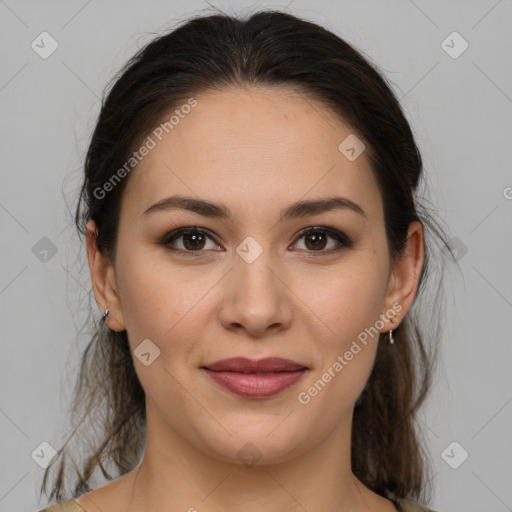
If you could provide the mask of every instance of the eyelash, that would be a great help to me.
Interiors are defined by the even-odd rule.
[[[329,255],[340,251],[343,249],[350,249],[354,247],[353,241],[343,233],[334,229],[320,226],[306,228],[298,233],[295,244],[303,237],[311,233],[323,233],[337,241],[339,245],[333,249],[316,251],[312,250],[308,250],[309,256],[314,257]],[[176,249],[169,247],[170,243],[178,239],[184,235],[192,233],[204,235],[212,240],[218,245],[220,245],[206,230],[194,227],[187,227],[174,230],[166,235],[160,240],[159,244],[165,246],[169,250],[182,255],[194,257],[202,256],[201,253],[208,252],[204,250],[190,251],[191,250]]]

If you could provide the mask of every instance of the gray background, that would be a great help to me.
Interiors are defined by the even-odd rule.
[[[511,34],[512,4],[511,0],[453,1],[297,1],[280,3],[211,1],[212,5],[230,13],[244,13],[259,7],[287,8],[290,12],[329,27],[365,53],[390,79],[411,122],[424,158],[432,199],[449,227],[462,275],[453,263],[447,278],[446,324],[442,339],[442,361],[432,394],[422,412],[434,469],[434,508],[440,512],[512,511],[512,389],[511,382],[512,279],[511,264],[512,178],[511,167],[512,97]],[[89,279],[68,207],[74,209],[84,152],[97,114],[102,91],[114,72],[143,44],[156,33],[209,6],[201,1],[30,1],[0,0],[0,142],[1,146],[0,225],[1,238],[0,299],[1,350],[0,367],[0,512],[33,510],[42,505],[37,498],[43,472],[30,455],[44,441],[58,447],[66,428],[67,412],[79,356],[87,340],[75,336],[88,302]],[[43,60],[30,45],[45,30],[58,42],[58,50]],[[465,52],[453,59],[441,44],[455,30],[470,44]],[[461,50],[462,41],[448,38],[452,53]],[[448,465],[460,462],[463,448],[470,455],[456,470]],[[454,440],[460,445],[447,449]]]

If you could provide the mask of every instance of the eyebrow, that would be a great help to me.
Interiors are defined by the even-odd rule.
[[[154,204],[144,211],[143,216],[150,215],[160,211],[165,211],[179,209],[187,210],[198,214],[205,217],[231,220],[234,216],[233,211],[227,206],[223,204],[216,204],[206,200],[178,195],[174,195],[163,199]],[[282,209],[280,213],[279,221],[283,221],[322,213],[338,209],[352,211],[366,218],[368,218],[364,210],[356,203],[346,198],[335,196],[322,199],[299,201],[288,206]]]

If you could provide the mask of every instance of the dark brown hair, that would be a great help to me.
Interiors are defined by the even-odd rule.
[[[261,11],[242,19],[221,14],[192,17],[175,29],[154,39],[134,55],[117,75],[105,95],[85,160],[84,179],[76,211],[76,226],[83,236],[87,220],[94,219],[98,228],[97,240],[100,250],[114,261],[122,192],[129,177],[116,184],[105,198],[96,193],[130,157],[147,135],[185,99],[210,89],[287,86],[321,102],[343,118],[365,144],[383,200],[387,240],[393,261],[403,253],[409,224],[418,221],[446,246],[445,235],[417,194],[422,174],[422,160],[411,129],[397,99],[381,73],[358,51],[334,33],[311,22],[277,11]],[[391,491],[398,498],[426,498],[430,492],[427,474],[429,470],[418,426],[417,411],[429,392],[434,367],[436,331],[426,339],[412,308],[394,332],[395,344],[379,343],[373,372],[355,406],[352,433],[352,470],[355,476],[369,488],[382,496]],[[125,330],[117,333],[96,322],[92,338],[84,351],[74,394],[72,412],[76,425],[51,466],[46,470],[41,490],[45,489],[50,469],[61,459],[49,499],[61,500],[70,496],[64,489],[64,475],[70,476],[65,459],[73,452],[67,445],[72,438],[88,443],[79,463],[73,462],[75,481],[70,491],[73,498],[90,489],[93,472],[99,468],[106,479],[113,479],[106,466],[110,465],[121,475],[133,469],[139,461],[145,438],[145,395],[136,375]],[[424,286],[430,254],[428,243],[415,304]]]

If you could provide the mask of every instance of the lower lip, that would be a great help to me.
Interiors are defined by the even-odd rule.
[[[262,398],[272,396],[282,391],[291,386],[299,380],[306,371],[306,369],[295,371],[260,374],[253,373],[253,374],[225,371],[215,371],[204,369],[208,374],[216,383],[235,394],[241,396],[249,398]]]

